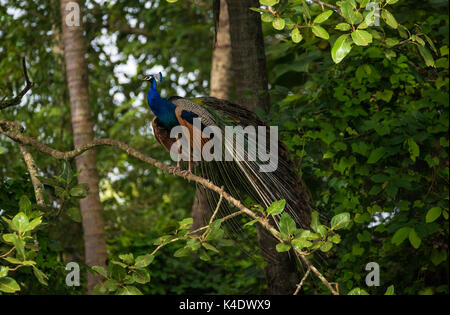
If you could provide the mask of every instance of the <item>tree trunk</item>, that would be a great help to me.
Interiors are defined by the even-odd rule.
[[[238,102],[242,105],[253,111],[260,109],[267,111],[270,106],[270,101],[268,91],[268,82],[263,37],[261,25],[260,14],[251,10],[250,7],[259,7],[259,0],[227,0],[230,23],[230,29],[234,78]],[[272,294],[292,294],[295,289],[295,284],[298,279],[294,259],[290,259],[288,253],[278,253],[275,248],[277,241],[268,233],[257,224],[258,239],[264,258],[267,262],[265,273],[269,291]]]
[[[268,110],[270,106],[270,101],[268,91],[268,83],[264,45],[261,23],[260,14],[251,10],[250,7],[260,7],[259,0],[227,0],[230,20],[230,28],[232,51],[234,79],[238,103],[245,106],[254,112],[258,109]]]
[[[231,73],[232,57],[230,33],[230,29],[228,8],[226,0],[215,0],[215,9],[216,29],[215,44],[213,52],[211,76],[210,77],[210,96],[227,100],[229,99],[231,83]]]
[[[232,61],[228,10],[226,0],[214,0],[213,4],[215,20],[215,42],[212,59],[212,66],[210,80],[210,96],[222,99],[229,99],[231,83],[231,65]],[[204,189],[198,186],[194,200],[192,211],[193,223],[192,230],[198,229],[206,224],[211,214],[210,207]]]
[[[66,73],[70,99],[71,118],[75,148],[93,140],[93,125],[89,102],[87,64],[85,58],[86,46],[83,34],[82,20],[80,15],[79,26],[67,23],[74,15],[74,2],[81,9],[81,0],[61,0],[62,32]],[[76,158],[76,169],[81,172],[78,178],[79,183],[87,183],[89,187],[89,195],[80,201],[84,239],[86,264],[90,266],[96,265],[105,266],[107,257],[102,208],[99,197],[98,176],[96,156],[95,150],[89,150]],[[92,293],[95,285],[100,283],[101,279],[88,273],[88,292]]]

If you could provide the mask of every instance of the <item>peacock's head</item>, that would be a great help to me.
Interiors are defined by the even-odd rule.
[[[152,87],[152,88],[156,89],[156,83],[157,81],[161,82],[163,81],[163,77],[161,72],[158,73],[158,74],[146,76],[142,79],[145,81],[149,81],[151,83]]]
[[[163,77],[161,73],[161,72],[158,74],[146,76],[142,79],[145,81],[149,81],[151,84],[151,86],[147,94],[147,98],[148,104],[152,110],[156,115],[155,110],[157,110],[157,107],[160,107],[161,100],[162,100],[158,90],[157,89],[157,83],[155,82],[159,81],[162,82]]]

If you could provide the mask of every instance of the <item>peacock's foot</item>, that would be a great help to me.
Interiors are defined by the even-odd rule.
[[[193,175],[192,171],[189,169],[187,170],[181,170],[181,175],[185,176],[185,177],[189,175]]]

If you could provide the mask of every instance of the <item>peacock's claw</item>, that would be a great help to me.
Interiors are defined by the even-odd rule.
[[[182,170],[181,173],[184,177],[185,176],[192,175],[193,174],[191,170]]]

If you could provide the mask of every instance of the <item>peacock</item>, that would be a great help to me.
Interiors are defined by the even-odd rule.
[[[232,159],[213,160],[209,161],[201,160],[197,162],[192,170],[195,174],[210,180],[219,187],[223,186],[225,190],[240,201],[250,198],[254,204],[258,204],[265,208],[269,207],[274,201],[283,199],[287,201],[285,209],[296,222],[299,227],[308,228],[310,224],[310,210],[300,180],[286,148],[278,139],[278,166],[273,172],[261,171],[260,166],[261,161],[248,158],[250,152],[238,152],[228,140],[222,140],[223,150],[232,155]],[[207,138],[203,133],[208,126],[214,126],[224,132],[227,127],[266,126],[262,120],[254,113],[239,105],[226,100],[209,97],[185,98],[174,96],[167,98],[161,97],[157,87],[158,81],[162,82],[162,75],[160,74],[148,76],[143,79],[149,81],[151,85],[147,94],[148,105],[155,116],[152,121],[152,126],[156,140],[169,152],[177,139],[169,136],[173,127],[183,126],[192,134],[197,131]],[[214,192],[207,190],[207,198],[213,210],[220,197]],[[232,209],[226,203],[222,203],[220,212],[222,216],[231,213]],[[244,135],[245,143],[245,150],[250,147],[252,139],[248,135]],[[196,125],[193,120],[197,118],[201,118],[201,125]],[[194,145],[192,135],[189,139],[192,148]],[[203,136],[201,146],[205,144]],[[190,162],[188,171],[191,171]],[[275,223],[280,221],[274,218]]]

